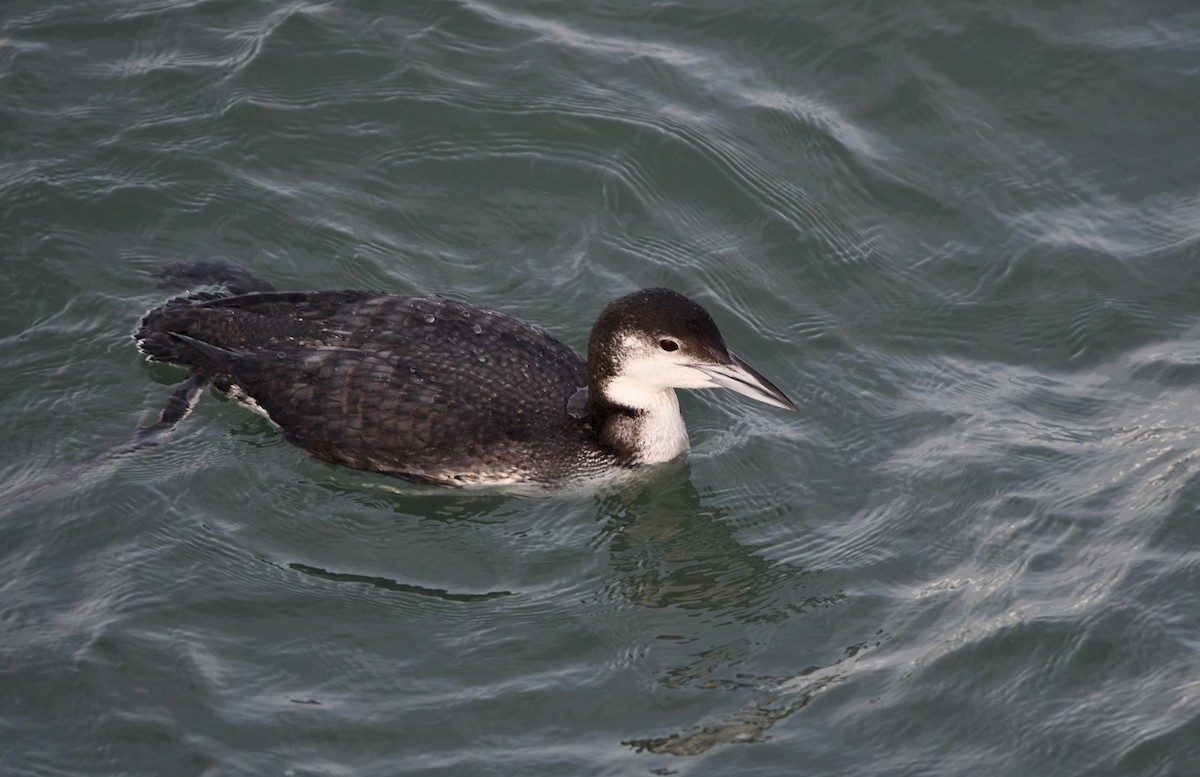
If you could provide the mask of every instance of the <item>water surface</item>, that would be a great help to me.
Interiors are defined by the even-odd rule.
[[[0,423],[0,766],[6,774],[1159,775],[1200,774],[1200,390],[1200,154],[1196,154],[1200,12],[1190,3],[661,3],[6,0],[0,13]],[[180,372],[146,366],[128,337],[141,313],[165,296],[150,273],[167,261],[232,259],[286,289],[364,287],[447,294],[524,317],[580,349],[603,302],[642,286],[669,285],[705,303],[736,350],[798,401],[799,415],[714,392],[684,396],[692,455],[608,488],[554,495],[431,491],[306,460],[264,421],[210,394],[167,444],[99,466],[74,466],[154,419]]]

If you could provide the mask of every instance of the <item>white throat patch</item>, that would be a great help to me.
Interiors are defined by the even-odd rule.
[[[618,376],[608,382],[604,389],[605,398],[616,404],[639,411],[635,439],[637,463],[648,464],[665,462],[675,458],[689,449],[689,438],[674,389],[650,387],[628,376]]]

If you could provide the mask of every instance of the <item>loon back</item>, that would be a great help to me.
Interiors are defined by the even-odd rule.
[[[187,365],[211,377],[214,385],[260,410],[279,426],[288,439],[322,460],[417,480],[453,483],[559,480],[609,462],[603,450],[589,442],[587,424],[567,414],[568,399],[587,382],[583,357],[542,331],[509,316],[444,298],[401,296],[361,291],[261,292],[204,299],[177,299],[147,313],[135,337],[150,359]]]

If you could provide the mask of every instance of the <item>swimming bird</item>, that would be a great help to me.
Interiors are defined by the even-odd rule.
[[[614,300],[602,310],[591,329],[586,358],[539,328],[504,313],[437,296],[406,296],[366,290],[284,292],[228,263],[177,263],[162,270],[174,282],[216,284],[221,288],[176,297],[147,312],[133,337],[149,360],[176,363],[192,369],[158,424],[167,427],[183,419],[208,384],[266,415],[289,440],[317,459],[415,481],[451,485],[526,483],[554,486],[620,469],[669,461],[689,449],[688,437],[674,389],[723,387],[779,408],[798,409],[786,395],[729,349],[711,315],[697,302],[666,288],[643,289]]]

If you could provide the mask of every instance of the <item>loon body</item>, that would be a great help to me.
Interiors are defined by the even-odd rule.
[[[134,336],[148,359],[190,366],[193,375],[177,392],[171,417],[166,410],[160,424],[181,420],[207,383],[237,398],[269,417],[290,441],[318,459],[418,481],[455,485],[528,482],[552,485],[603,474],[612,469],[668,461],[688,449],[688,438],[673,389],[723,386],[778,407],[795,410],[795,405],[777,388],[729,350],[710,315],[694,301],[668,289],[647,289],[616,299],[603,310],[592,329],[586,359],[539,328],[505,314],[441,297],[404,296],[372,291],[284,292],[232,265],[183,263],[164,268],[164,275],[177,282],[219,284],[223,289],[177,297],[148,312]]]

